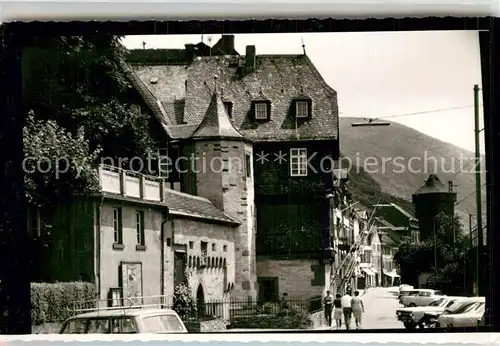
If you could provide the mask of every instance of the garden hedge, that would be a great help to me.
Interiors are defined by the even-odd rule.
[[[291,315],[262,315],[241,317],[237,317],[231,320],[230,328],[233,329],[308,329],[312,327],[313,323],[310,315],[296,314]]]
[[[76,314],[69,309],[74,309],[76,304],[76,308],[95,307],[90,301],[95,301],[97,296],[94,284],[83,282],[59,282],[55,283],[31,283],[31,311],[32,325],[39,325],[45,323],[49,323],[62,322],[67,318]],[[86,305],[78,304],[83,301],[88,301]]]

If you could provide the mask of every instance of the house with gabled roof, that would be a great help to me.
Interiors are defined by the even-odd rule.
[[[174,63],[136,59],[124,65],[131,82],[142,95],[169,138],[164,147],[159,148],[160,158],[168,168],[159,172],[165,179],[168,187],[192,195],[208,199],[219,209],[240,223],[237,229],[235,296],[274,300],[284,293],[290,295],[320,295],[325,287],[325,251],[329,237],[329,200],[325,197],[333,190],[332,168],[339,155],[338,132],[338,109],[336,92],[327,84],[306,54],[288,55],[258,55],[255,46],[247,46],[243,57],[234,50],[234,40],[224,35],[225,49],[218,42],[217,54],[195,53],[186,45],[185,60],[177,59]]]
[[[91,196],[78,198],[71,204],[56,205],[51,232],[51,246],[46,248],[41,258],[45,267],[53,269],[45,272],[44,282],[84,280],[95,283],[100,305],[161,304],[171,307],[175,286],[185,282],[192,288],[193,300],[198,301],[201,310],[206,300],[220,302],[230,297],[235,284],[236,269],[235,248],[237,232],[240,222],[230,216],[208,199],[165,188],[163,179],[113,167],[101,165],[98,170],[100,190]],[[216,306],[212,304],[214,311],[200,311],[227,318],[228,306]]]

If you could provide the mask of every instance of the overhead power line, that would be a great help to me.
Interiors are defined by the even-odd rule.
[[[475,190],[473,191],[466,196],[464,197],[456,203],[455,202],[455,206],[459,205],[460,204],[465,200],[477,192]],[[487,183],[483,183],[483,186],[482,184],[481,188],[487,185],[485,184]]]

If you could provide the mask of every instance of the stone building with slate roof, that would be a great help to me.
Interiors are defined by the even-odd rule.
[[[436,226],[434,221],[436,217],[441,211],[450,216],[455,216],[455,206],[457,195],[453,190],[450,183],[446,186],[441,181],[437,175],[431,174],[420,189],[415,192],[412,196],[415,207],[416,216],[419,222],[420,238],[422,240],[426,239],[433,234],[433,230]]]
[[[236,278],[233,296],[274,300],[286,292],[290,296],[321,295],[325,285],[324,251],[328,244],[329,230],[329,201],[325,197],[333,188],[331,167],[339,155],[338,132],[338,110],[336,93],[324,80],[307,55],[258,55],[255,46],[247,46],[244,57],[234,50],[234,36],[224,34],[222,39],[208,50],[202,45],[187,45],[183,52],[175,52],[176,59],[170,59],[168,50],[153,52],[132,51],[133,59],[123,66],[135,88],[139,91],[169,138],[164,147],[158,149],[169,172],[165,177],[168,187],[186,194],[205,198],[220,210],[238,222],[235,250]]]

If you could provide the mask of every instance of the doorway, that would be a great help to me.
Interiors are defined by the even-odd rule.
[[[278,277],[259,277],[258,280],[259,293],[258,298],[260,302],[268,302],[279,301],[279,296]]]
[[[204,293],[203,288],[201,284],[199,284],[196,295],[196,301],[198,313],[198,318],[201,319],[205,316],[205,306]]]

